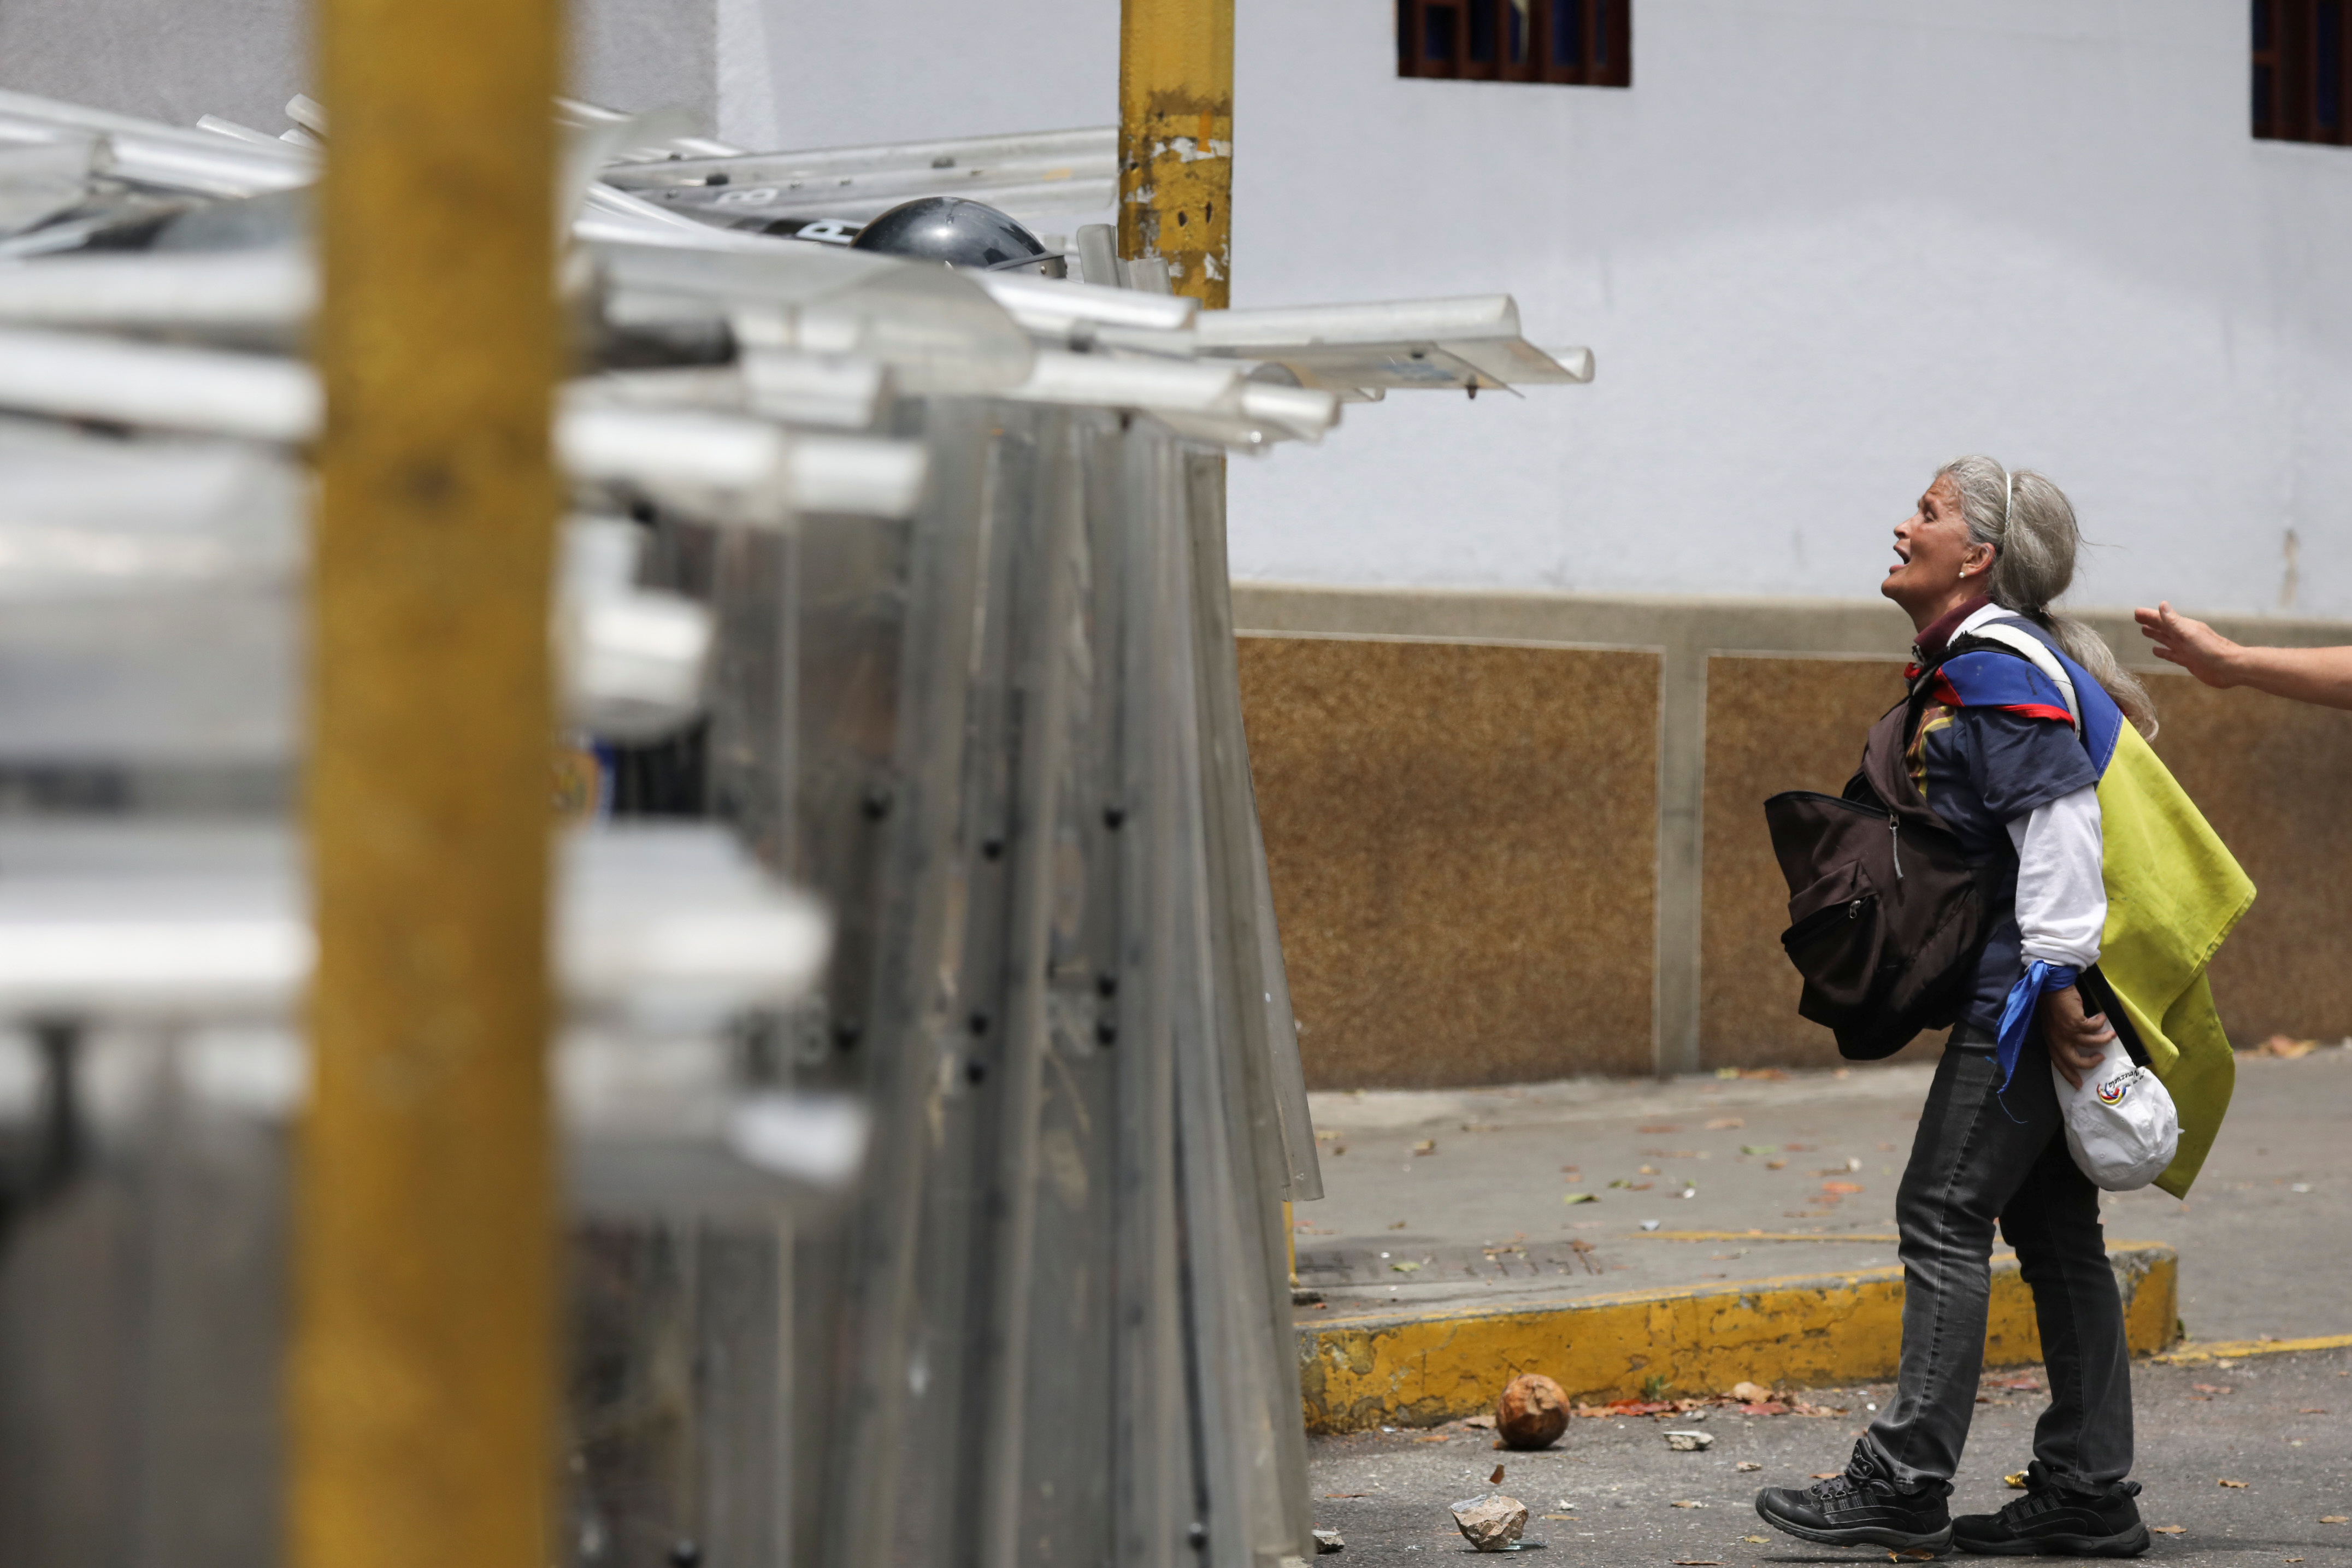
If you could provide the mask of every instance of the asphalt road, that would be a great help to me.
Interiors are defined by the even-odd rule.
[[[1529,1505],[1528,1542],[1542,1541],[1543,1561],[1600,1565],[1751,1564],[1885,1562],[1883,1549],[1826,1549],[1779,1535],[1753,1514],[1753,1494],[1762,1485],[1804,1485],[1812,1473],[1839,1469],[1885,1385],[1811,1393],[1812,1403],[1847,1409],[1846,1416],[1743,1416],[1727,1406],[1693,1417],[1577,1419],[1555,1449],[1528,1455],[1496,1450],[1491,1433],[1461,1426],[1311,1439],[1310,1477],[1318,1524],[1339,1529],[1347,1544],[1329,1564],[1428,1563],[1431,1553],[1469,1553],[1447,1511],[1448,1503],[1498,1489]],[[2151,1527],[2179,1527],[2158,1537],[2147,1559],[2213,1566],[2352,1563],[2352,1523],[2322,1523],[2324,1516],[2352,1516],[2352,1351],[2254,1356],[2229,1364],[2179,1366],[2142,1363],[2134,1369],[2142,1511]],[[1952,1505],[1954,1513],[1990,1511],[2016,1495],[2000,1478],[2025,1467],[2042,1397],[2038,1370],[1989,1373]],[[1671,1452],[1662,1436],[1669,1428],[1708,1431],[1717,1440],[1705,1453]],[[1496,1463],[1507,1472],[1499,1488],[1486,1485]]]

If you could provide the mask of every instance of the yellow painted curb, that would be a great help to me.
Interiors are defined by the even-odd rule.
[[[2183,1343],[2152,1359],[2170,1364],[2197,1365],[2225,1359],[2231,1360],[2282,1352],[2320,1351],[2352,1347],[2352,1334],[2287,1340],[2271,1340]]]
[[[1469,1307],[1419,1314],[1384,1313],[1299,1325],[1298,1349],[1307,1425],[1311,1433],[1339,1433],[1383,1426],[1428,1426],[1490,1409],[1512,1375],[1537,1371],[1556,1379],[1573,1400],[1638,1398],[1654,1379],[1682,1396],[1719,1393],[1744,1380],[1779,1388],[1877,1381],[1893,1376],[1899,1354],[1903,1270],[1888,1267],[1832,1274],[1608,1294],[1528,1305]],[[2128,1342],[2136,1354],[2164,1351],[2177,1337],[2177,1253],[2167,1245],[2115,1243],[2108,1255],[2124,1294]],[[2041,1354],[2032,1300],[2012,1253],[1994,1258],[1985,1363],[1992,1366],[2033,1363]]]

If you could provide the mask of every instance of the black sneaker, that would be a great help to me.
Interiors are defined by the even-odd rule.
[[[1876,1545],[1900,1552],[1940,1552],[1951,1545],[1953,1528],[1945,1500],[1950,1489],[1948,1484],[1934,1483],[1906,1490],[1898,1487],[1866,1445],[1859,1443],[1844,1473],[1805,1489],[1767,1488],[1759,1493],[1755,1504],[1759,1516],[1777,1529],[1802,1540],[1829,1545]]]
[[[1991,1514],[1962,1516],[1954,1525],[1954,1543],[1964,1551],[1984,1554],[2128,1557],[2147,1552],[2151,1539],[2133,1500],[2140,1489],[2138,1483],[2126,1480],[2103,1489],[2089,1489],[2063,1485],[2052,1478],[2038,1460],[2029,1466],[2027,1493]]]

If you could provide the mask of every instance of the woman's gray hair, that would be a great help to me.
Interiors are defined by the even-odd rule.
[[[2044,475],[2031,469],[2011,470],[1991,458],[1974,455],[1957,458],[1937,470],[1937,479],[1950,479],[1958,491],[1971,540],[1992,547],[1995,553],[1987,590],[1995,604],[2032,619],[2053,634],[2065,654],[2097,680],[2142,734],[2152,739],[2157,730],[2154,702],[2143,683],[2123,668],[2105,642],[2086,624],[2051,606],[2070,586],[2081,538],[2074,511],[2065,494]]]

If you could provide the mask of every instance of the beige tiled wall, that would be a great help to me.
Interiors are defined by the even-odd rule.
[[[1310,1079],[1318,1087],[1446,1086],[1692,1066],[1825,1065],[1838,1059],[1828,1033],[1795,1016],[1797,982],[1779,947],[1787,898],[1764,831],[1761,801],[1783,788],[1840,789],[1854,768],[1867,725],[1899,695],[1901,658],[1865,655],[1903,641],[1877,607],[1495,595],[1236,589],[1240,662],[1244,710],[1279,917]],[[2164,722],[2155,746],[2240,858],[2261,893],[2212,970],[2224,1020],[2240,1043],[2352,1033],[2352,714],[2210,689],[2166,670],[2148,673]],[[1662,918],[1657,870],[1667,834],[1681,834],[1698,869],[1696,931]],[[1661,696],[1703,671],[1704,701],[1685,707],[1704,740],[1661,755]],[[1696,974],[1696,1040],[1667,1040],[1654,976]],[[2232,635],[2275,642],[2352,641],[2352,628],[2271,622],[2226,626]],[[1801,646],[1803,653],[1712,651],[1709,639],[1758,647]],[[2124,625],[2100,620],[2109,639],[2137,654]],[[1656,647],[1560,646],[1602,640]]]
[[[1651,653],[1245,636],[1238,661],[1252,759],[1292,993],[1310,1083],[1317,1088],[1458,1085],[1646,1070],[1651,1063],[1658,662]]]

